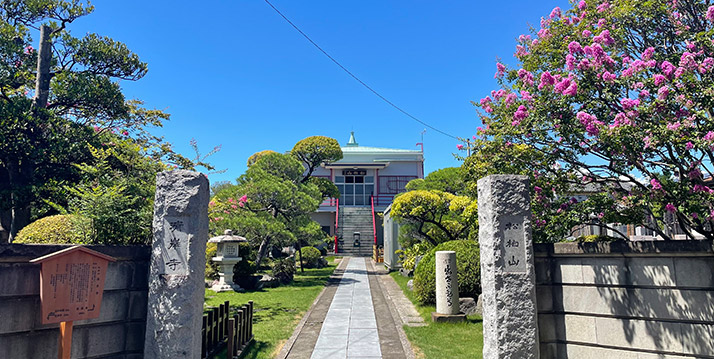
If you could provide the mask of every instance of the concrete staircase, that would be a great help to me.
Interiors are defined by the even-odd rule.
[[[349,207],[345,206],[340,208],[340,227],[337,228],[342,237],[342,242],[338,250],[338,254],[353,256],[372,256],[374,237],[371,207]],[[360,233],[359,246],[355,246],[354,233],[356,232]]]

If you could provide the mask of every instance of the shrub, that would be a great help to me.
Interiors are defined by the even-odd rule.
[[[286,284],[292,282],[296,271],[294,259],[290,258],[285,258],[283,259],[279,259],[274,262],[272,270],[272,276],[278,279],[281,283]]]
[[[431,304],[435,303],[435,253],[438,251],[456,251],[457,273],[459,285],[459,297],[472,297],[477,298],[481,291],[480,284],[480,273],[479,250],[478,244],[474,241],[468,240],[456,240],[442,243],[438,245],[428,252],[417,265],[414,278],[414,292],[418,300],[423,304]]]
[[[306,268],[319,268],[321,255],[319,250],[313,247],[304,247],[301,249],[303,258],[302,265]],[[297,252],[295,256],[295,260],[298,265],[300,264],[300,252]]]
[[[219,268],[218,264],[212,261],[212,258],[216,256],[217,252],[217,243],[207,243],[206,248],[206,265],[205,278],[215,280],[219,278]]]
[[[426,254],[433,246],[426,242],[418,242],[412,246],[403,250],[397,250],[403,268],[409,272],[413,272],[417,263],[417,258]]]
[[[85,217],[78,215],[53,215],[36,220],[22,229],[17,236],[13,243],[35,243],[58,244],[88,244],[92,242],[91,229],[91,220]]]
[[[605,235],[584,235],[586,236],[581,236],[575,239],[575,241],[580,242],[610,242],[620,240],[622,240],[622,238],[618,238]]]

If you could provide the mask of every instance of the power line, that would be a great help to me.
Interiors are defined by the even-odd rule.
[[[323,49],[274,6],[269,0],[263,0],[274,10],[289,24],[304,37],[314,46],[328,58],[350,76],[382,100],[408,117],[421,124],[435,131],[453,139],[460,140],[459,138],[436,128],[417,118],[390,101],[360,79],[334,58]]]

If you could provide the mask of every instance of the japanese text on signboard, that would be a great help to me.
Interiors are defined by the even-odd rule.
[[[500,229],[503,234],[503,243],[502,248],[504,256],[505,268],[506,273],[526,273],[526,254],[524,230],[523,226],[524,218],[521,216],[505,216],[501,218]]]
[[[178,217],[165,217],[164,222],[164,239],[162,249],[162,258],[164,266],[163,274],[182,275],[189,275],[187,259],[188,247],[188,233],[187,222],[182,218]]]

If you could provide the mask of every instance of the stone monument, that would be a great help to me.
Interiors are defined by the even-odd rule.
[[[212,257],[212,261],[219,265],[219,281],[210,288],[215,292],[233,291],[244,291],[241,287],[233,281],[233,269],[236,263],[240,262],[242,259],[239,255],[239,243],[248,241],[243,236],[233,235],[233,231],[229,229],[224,231],[224,235],[211,238],[208,242],[213,243],[217,243],[217,248],[216,257]]]
[[[205,257],[206,243],[208,239],[208,222],[209,182],[205,175],[193,171],[177,170],[157,173],[153,226],[152,256],[150,265],[148,307],[144,354],[145,358],[152,358],[192,359],[201,357],[201,331],[204,296]]]
[[[460,313],[459,297],[459,293],[455,251],[437,251],[435,254],[435,260],[436,264],[435,269],[436,293],[436,312],[432,312],[432,320],[436,322],[459,321],[464,321],[467,315]]]
[[[478,210],[482,292],[483,302],[483,328],[484,340],[483,359],[509,358],[530,359],[539,358],[534,265],[531,233],[529,183],[528,177],[513,175],[492,175],[478,180]]]

